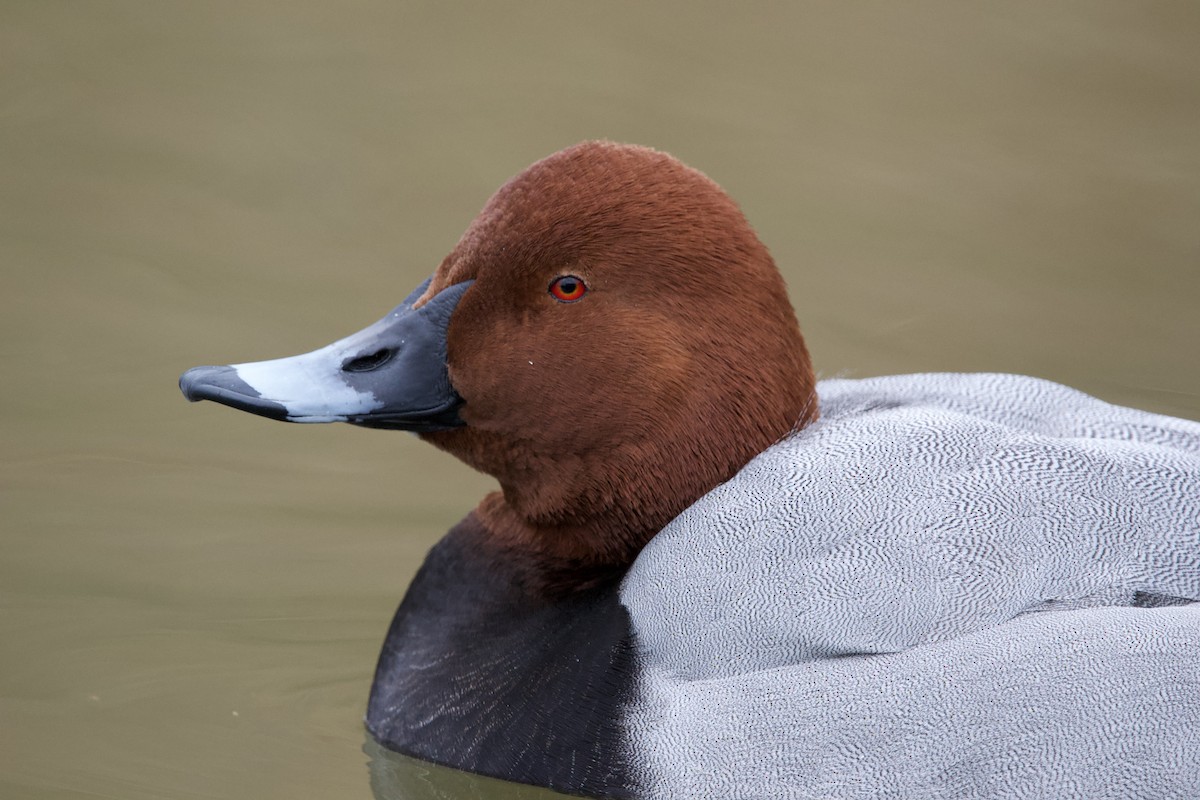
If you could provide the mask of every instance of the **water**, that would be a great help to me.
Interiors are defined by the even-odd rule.
[[[366,742],[360,723],[377,649],[394,608],[427,547],[492,484],[408,435],[338,426],[292,427],[180,398],[174,380],[185,367],[288,355],[321,345],[376,319],[436,266],[494,187],[533,160],[586,137],[657,145],[711,174],[738,199],[783,268],[818,367],[825,376],[937,370],[1000,370],[1042,375],[1124,404],[1200,419],[1200,48],[1200,7],[1193,3],[811,4],[697,12],[691,5],[425,5],[388,3],[74,3],[39,0],[0,8],[0,459],[0,797],[45,798],[535,797],[541,794],[386,755]]]

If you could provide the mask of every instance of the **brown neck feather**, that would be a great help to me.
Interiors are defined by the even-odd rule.
[[[529,566],[526,582],[540,591],[558,592],[585,589],[623,573],[654,535],[701,496],[726,481],[762,450],[814,421],[819,414],[810,370],[804,386],[794,387],[795,400],[770,419],[739,416],[737,424],[716,429],[695,418],[680,419],[669,432],[602,453],[538,460],[532,453],[514,454],[511,441],[503,458],[475,457],[483,451],[494,457],[499,443],[485,434],[470,429],[428,436],[433,442],[500,479],[502,491],[488,494],[474,511],[500,552]]]

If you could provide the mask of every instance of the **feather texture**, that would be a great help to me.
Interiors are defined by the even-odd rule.
[[[1200,424],[1110,405],[1057,384],[1021,376],[947,374],[823,381],[819,386],[822,420],[773,446],[676,518],[644,549],[620,588],[638,647],[642,701],[629,715],[631,750],[643,759],[642,790],[648,797],[1068,797],[1200,797],[1200,605],[1174,605],[1200,597]]]

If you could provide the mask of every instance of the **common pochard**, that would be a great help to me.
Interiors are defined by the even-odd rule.
[[[711,180],[660,151],[589,141],[535,163],[499,189],[431,277],[381,321],[322,350],[282,360],[190,369],[180,380],[185,395],[292,422],[337,422],[410,431],[498,480],[501,491],[488,495],[432,549],[397,612],[383,646],[365,720],[370,733],[387,747],[452,767],[584,795],[643,798],[1200,798],[1200,603],[1200,519],[1200,424],[1117,407],[1047,381],[1008,375],[936,374],[817,382],[782,280],[768,252],[732,200]]]

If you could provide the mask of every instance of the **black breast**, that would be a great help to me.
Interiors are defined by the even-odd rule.
[[[549,596],[530,589],[517,565],[480,546],[482,527],[472,513],[433,548],[396,613],[380,656],[365,722],[370,732],[384,746],[419,758],[486,775],[588,796],[626,797],[632,780],[619,717],[632,695],[633,671],[628,614],[617,597],[618,578],[566,596]]]

